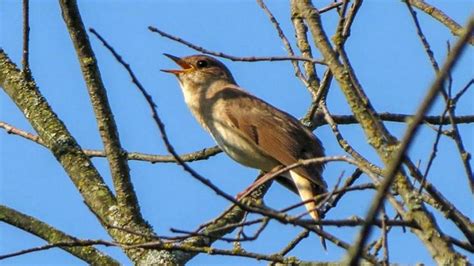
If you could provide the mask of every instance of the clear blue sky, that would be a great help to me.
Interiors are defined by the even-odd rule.
[[[175,66],[162,53],[182,56],[197,53],[188,48],[149,32],[147,27],[151,25],[207,48],[239,56],[259,56],[282,55],[286,53],[273,27],[263,12],[254,1],[182,1],[78,1],[85,27],[93,27],[106,38],[133,68],[136,74],[155,100],[173,145],[182,154],[214,145],[213,140],[199,127],[185,105],[175,78],[158,70]],[[365,2],[356,19],[346,48],[361,83],[378,112],[413,113],[433,78],[434,74],[416,34],[412,21],[403,1],[374,0]],[[0,130],[0,203],[40,219],[65,232],[84,239],[109,239],[107,235],[82,202],[82,198],[50,152],[38,145]],[[31,0],[31,69],[41,92],[83,148],[101,149],[102,144],[75,54],[56,1],[37,1]],[[131,174],[144,216],[159,234],[170,234],[169,227],[190,230],[220,214],[229,204],[173,164],[153,164],[130,161]],[[167,154],[147,106],[123,69],[94,37],[90,37],[115,116],[123,145],[127,150],[158,154]],[[256,63],[226,62],[238,83],[247,90],[297,117],[303,116],[310,102],[307,91],[295,77],[290,62]],[[454,143],[444,140],[439,148],[438,157],[429,178],[457,207],[474,219],[472,197]],[[192,163],[192,167],[226,192],[236,195],[251,183],[257,172],[239,165],[222,154],[205,161]],[[21,1],[3,0],[0,4],[0,45],[18,65],[21,61]],[[433,264],[430,255],[413,235],[395,228],[389,239],[391,261],[406,264],[419,262]],[[265,253],[277,252],[299,233],[299,229],[273,222],[256,243],[244,243],[244,249]],[[1,261],[0,265],[62,264],[83,265],[81,261],[58,248]],[[0,222],[0,254],[42,245],[44,241]],[[446,53],[446,40],[455,40],[444,26],[418,11],[420,20],[437,59],[442,63]],[[327,253],[323,252],[317,237],[311,236],[290,254],[305,260],[331,261],[340,259],[345,252],[331,244]],[[349,195],[326,218],[339,219],[364,214],[372,197],[370,192]],[[0,96],[0,119],[32,133],[32,127],[2,90]],[[430,1],[463,25],[474,9],[473,1],[444,1]],[[342,133],[357,150],[375,162],[381,164],[358,126],[341,126]],[[425,126],[409,153],[414,161],[420,160],[424,170],[435,132]],[[454,92],[458,91],[473,75],[474,52],[469,48],[454,73]],[[274,185],[264,199],[269,206],[279,208],[298,202],[299,198],[278,185]],[[294,34],[289,18],[290,14],[288,1],[266,1],[290,40]],[[223,264],[234,265],[267,264],[240,258],[201,255],[192,260],[192,264]],[[335,114],[349,114],[349,108],[334,81],[328,99],[329,109]],[[314,132],[323,141],[328,155],[343,154],[329,128],[325,125]],[[345,164],[332,164],[327,167],[325,177],[330,187],[334,186],[337,177],[345,170],[348,175],[353,169]],[[470,89],[459,104],[457,114],[474,114],[474,93]],[[473,126],[460,125],[466,148],[472,152],[474,144]],[[353,229],[326,228],[332,233],[351,243],[357,231]],[[334,11],[323,15],[324,27],[332,34],[337,19]],[[110,177],[105,159],[92,160],[110,185]],[[406,124],[386,123],[392,133],[400,138]],[[101,248],[124,263],[129,261],[118,249]],[[449,235],[460,236],[459,232],[447,221],[440,224]],[[230,248],[231,244],[219,243],[215,247]],[[332,1],[316,1],[321,8]],[[437,115],[442,105],[438,103],[432,113]]]

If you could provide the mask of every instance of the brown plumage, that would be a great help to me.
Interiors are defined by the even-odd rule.
[[[178,70],[162,70],[176,75],[179,81],[187,104],[193,114],[199,122],[212,136],[225,153],[241,164],[267,172],[280,165],[286,166],[295,163],[299,160],[324,156],[324,150],[320,141],[294,117],[281,110],[252,95],[238,86],[229,70],[219,61],[211,57],[203,55],[197,55],[181,58],[164,54],[172,59],[184,69]],[[326,191],[326,184],[322,178],[323,164],[312,164],[296,168],[277,178],[278,181],[300,196],[304,200],[312,199],[316,195]],[[314,202],[308,202],[305,206],[314,220],[319,220],[319,216]]]

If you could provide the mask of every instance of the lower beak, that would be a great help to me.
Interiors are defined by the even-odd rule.
[[[193,69],[192,65],[188,63],[180,58],[169,54],[164,53],[164,55],[172,60],[180,66],[183,68],[179,70],[172,70],[162,69],[161,71],[169,73],[175,74],[175,75],[187,72]]]

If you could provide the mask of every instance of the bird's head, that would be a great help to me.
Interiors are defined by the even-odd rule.
[[[176,75],[182,87],[194,86],[203,87],[208,87],[217,81],[235,84],[234,78],[226,66],[215,58],[204,55],[194,55],[181,58],[168,54],[163,54],[171,59],[183,69],[171,70],[161,70],[161,71],[174,74]]]

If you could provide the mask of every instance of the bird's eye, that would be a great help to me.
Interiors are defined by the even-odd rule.
[[[199,60],[197,63],[197,67],[200,68],[204,68],[208,66],[209,65],[207,61],[205,60]]]

